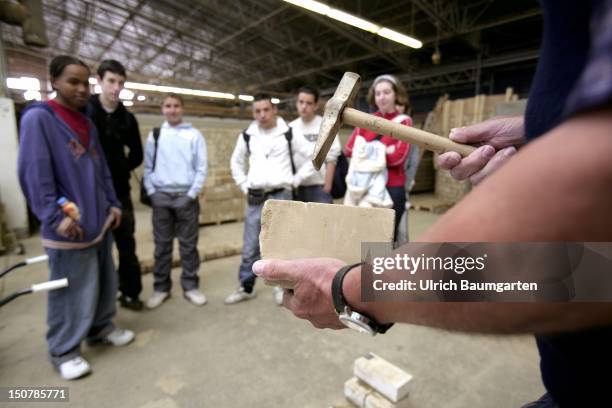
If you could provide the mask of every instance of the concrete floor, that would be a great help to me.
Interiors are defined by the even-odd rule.
[[[543,392],[538,369],[539,360],[533,339],[527,336],[481,336],[457,334],[411,325],[396,326],[388,334],[371,338],[348,331],[316,330],[273,303],[271,289],[261,284],[257,286],[258,296],[254,301],[226,307],[222,299],[235,288],[239,255],[203,263],[201,269],[202,287],[210,302],[200,309],[183,300],[179,286],[175,285],[172,298],[157,310],[138,313],[119,308],[116,319],[117,325],[135,330],[137,338],[133,344],[122,348],[84,346],[83,355],[93,366],[93,375],[70,383],[61,380],[46,359],[45,330],[45,295],[30,295],[19,298],[0,310],[0,386],[69,386],[70,403],[45,404],[45,406],[170,408],[183,407],[303,407],[348,406],[343,397],[343,383],[351,376],[353,360],[369,350],[414,374],[415,380],[405,407],[438,408],[517,407],[540,396]],[[2,280],[2,296],[47,278],[46,264],[19,269]],[[201,229],[202,245],[240,245],[242,225],[235,223]],[[139,211],[138,245],[141,258],[151,257],[152,249],[147,229],[148,211]],[[430,213],[410,211],[410,232],[415,237],[438,217]],[[25,241],[29,257],[42,252],[37,237]],[[152,293],[152,275],[143,276],[143,299]],[[1,266],[18,262],[18,256],[0,258]],[[179,268],[173,270],[173,281],[178,282]],[[3,406],[24,407],[24,403]]]

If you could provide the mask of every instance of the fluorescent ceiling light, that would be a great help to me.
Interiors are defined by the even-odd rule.
[[[320,14],[325,15],[330,11],[331,7],[323,3],[311,0],[284,0],[287,2],[306,9]]]
[[[413,48],[422,48],[422,42],[406,35],[400,33],[396,31],[383,27],[377,34],[380,36],[396,42]]]
[[[39,79],[31,77],[23,77],[17,78],[7,77],[6,80],[7,87],[11,89],[23,90],[26,91],[31,90],[36,91],[40,91],[40,83]]]
[[[249,102],[254,100],[254,97],[251,95],[238,95],[238,97],[240,100],[247,101]]]
[[[234,94],[212,91],[200,90],[176,87],[130,82],[125,82],[125,88],[139,90],[167,93],[172,93],[204,97],[226,99],[232,100],[236,98]]]
[[[123,103],[122,101],[123,105],[129,107],[134,105],[135,104],[131,101],[123,101]]]
[[[98,84],[97,79],[93,77],[89,77],[88,80],[90,85],[94,85]]]
[[[331,9],[327,15],[328,17],[366,31],[376,34],[381,28],[379,25],[373,23],[340,10],[335,9]]]
[[[333,8],[323,3],[312,0],[283,0],[286,2],[326,16],[333,19],[363,30],[367,31],[403,45],[417,49],[422,47],[422,42],[406,35],[374,23],[338,9]]]
[[[35,90],[26,90],[23,95],[25,100],[35,100],[40,101],[42,100],[42,96],[40,92]]]
[[[276,98],[271,98],[271,102],[274,104],[278,104],[280,103],[280,99]]]
[[[201,90],[169,86],[132,82],[125,82],[125,89],[139,90],[146,91],[166,93],[172,93],[204,97],[233,100],[237,97],[234,94],[221,92]],[[90,77],[88,82],[93,85],[97,84],[96,78]],[[132,95],[130,99],[134,97],[132,91]]]
[[[140,101],[144,101],[146,100],[146,96],[144,95],[138,95],[137,100]]]
[[[123,100],[129,100],[131,101],[134,97],[134,92],[128,89],[122,89],[119,94],[119,98]]]

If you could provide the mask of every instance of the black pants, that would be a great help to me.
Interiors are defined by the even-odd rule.
[[[405,188],[402,186],[395,187],[391,187],[387,186],[387,190],[389,193],[393,202],[393,208],[395,212],[394,237],[394,241],[397,239],[398,227],[405,209],[406,203]]]
[[[119,290],[122,294],[136,299],[142,291],[141,272],[139,261],[136,255],[136,245],[134,237],[135,226],[133,206],[130,196],[118,197],[122,205],[122,217],[120,226],[112,232],[119,254],[119,264],[118,268],[119,282]]]

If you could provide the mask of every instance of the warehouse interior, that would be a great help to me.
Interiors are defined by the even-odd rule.
[[[414,126],[445,137],[453,129],[501,115],[522,115],[538,59],[542,27],[542,11],[537,0],[396,0],[337,0],[324,3],[341,11],[419,39],[423,46],[415,49],[284,0],[196,0],[185,2],[158,0],[45,0],[37,1],[2,2],[6,10],[0,23],[3,126],[15,128],[3,141],[0,187],[0,265],[2,269],[44,252],[37,220],[28,210],[16,177],[18,114],[31,103],[54,98],[47,67],[54,55],[73,55],[86,63],[93,73],[103,59],[119,60],[129,73],[121,101],[137,119],[143,146],[149,133],[164,121],[160,108],[165,91],[177,92],[183,96],[185,117],[207,139],[209,171],[199,199],[200,287],[209,300],[201,309],[184,300],[176,283],[169,301],[158,310],[133,311],[117,307],[116,323],[137,333],[133,344],[117,349],[83,346],[83,354],[93,365],[93,374],[72,382],[62,381],[46,358],[46,294],[21,297],[0,309],[0,387],[69,387],[69,404],[57,402],[50,406],[167,408],[182,407],[352,407],[343,394],[344,383],[352,376],[353,361],[371,351],[413,375],[409,396],[395,407],[518,407],[544,394],[534,337],[462,334],[413,325],[397,325],[390,333],[372,338],[348,331],[317,330],[274,303],[272,288],[259,281],[257,298],[247,304],[224,306],[223,297],[235,288],[242,245],[246,199],[232,178],[230,160],[238,135],[250,125],[253,95],[263,91],[271,95],[281,117],[288,121],[296,118],[296,91],[306,83],[320,90],[319,114],[346,71],[358,73],[363,81],[354,107],[372,112],[366,100],[367,89],[378,75],[394,74],[407,89]],[[471,191],[470,181],[457,181],[436,166],[433,152],[422,153],[409,201],[408,231],[413,240]],[[153,293],[154,247],[150,208],[139,203],[140,181],[144,173],[141,165],[130,178],[136,225],[137,252],[143,274],[143,299]],[[17,270],[0,279],[0,298],[48,277],[48,265],[42,263]],[[10,15],[12,6],[38,7],[42,32],[37,45],[25,40],[26,27]],[[174,247],[172,277],[178,283],[180,272],[178,245]],[[338,133],[344,147],[353,129],[344,125]],[[94,76],[90,80],[92,93],[99,93]]]

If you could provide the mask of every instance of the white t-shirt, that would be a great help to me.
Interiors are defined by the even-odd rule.
[[[294,138],[301,138],[310,147],[306,150],[309,154],[299,154],[297,151],[294,155],[296,167],[299,168],[307,162],[311,162],[322,121],[321,115],[316,115],[310,122],[306,123],[299,117],[288,124],[292,127]],[[326,164],[330,162],[336,163],[341,151],[341,146],[337,135],[326,157],[325,163],[318,172],[302,180],[301,185],[306,186],[323,185],[325,181],[326,169]]]

